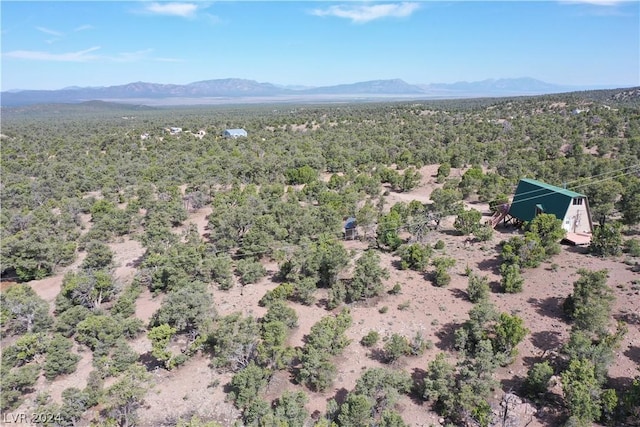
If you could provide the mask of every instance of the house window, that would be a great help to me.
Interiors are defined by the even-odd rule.
[[[573,201],[573,205],[582,205],[583,203],[583,199],[581,198],[574,198]]]

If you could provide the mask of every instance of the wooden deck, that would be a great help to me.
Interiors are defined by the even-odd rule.
[[[588,246],[591,242],[591,234],[581,233],[574,233],[568,232],[563,240],[575,246]]]

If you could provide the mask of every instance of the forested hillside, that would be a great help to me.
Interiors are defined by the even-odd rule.
[[[640,89],[533,97],[373,104],[227,106],[156,109],[100,103],[2,108],[1,259],[2,380],[1,407],[3,415],[42,413],[51,425],[150,425],[209,426],[224,425],[287,426],[520,425],[640,425],[640,267]],[[554,215],[540,215],[521,229],[484,226],[491,213],[512,196],[519,178],[533,178],[588,195],[595,230],[590,247],[583,249],[558,245],[565,232]],[[357,221],[357,236],[346,241],[343,226],[350,216]],[[246,128],[247,138],[222,138],[227,128]]]

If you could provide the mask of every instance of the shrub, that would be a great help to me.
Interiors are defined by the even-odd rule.
[[[394,334],[384,343],[384,354],[386,363],[393,363],[403,355],[407,355],[411,353],[411,345],[407,338],[399,334]]]
[[[473,273],[469,275],[469,278],[467,292],[470,301],[474,303],[484,299],[488,298],[490,291],[488,280],[487,276],[480,276]]]
[[[75,371],[80,358],[80,356],[70,351],[73,345],[73,343],[67,338],[60,334],[56,334],[52,339],[47,348],[47,355],[44,367],[45,375],[48,380],[52,380],[56,377],[63,374],[69,374]]]
[[[626,240],[624,244],[624,250],[631,256],[636,257],[640,257],[640,240],[633,238],[632,239]]]
[[[266,271],[260,262],[250,259],[240,259],[237,264],[237,270],[240,276],[241,280],[243,284],[250,284],[255,283],[259,280],[266,275]]]
[[[524,279],[520,276],[520,269],[519,265],[515,264],[504,264],[500,266],[500,271],[502,276],[501,281],[501,285],[504,292],[509,293],[514,293],[521,292],[523,288]]]
[[[474,233],[480,227],[479,223],[482,217],[481,212],[475,209],[468,210],[464,210],[459,213],[454,223],[454,228],[459,231],[463,235],[468,235]]]
[[[525,392],[531,397],[535,397],[546,392],[551,378],[554,372],[548,361],[543,361],[545,362],[536,363],[529,369],[525,383]]]
[[[392,295],[397,295],[401,293],[402,287],[400,283],[396,283],[388,293]]]
[[[379,340],[380,337],[378,332],[373,330],[370,330],[368,334],[363,337],[360,342],[363,346],[367,347],[371,347],[375,345]]]
[[[444,241],[443,240],[439,240],[435,243],[434,247],[436,250],[440,250],[444,249],[445,245]]]
[[[428,265],[432,250],[430,246],[417,243],[402,245],[398,248],[397,253],[401,259],[401,269],[410,269],[418,271],[424,270]]]
[[[433,277],[434,284],[439,287],[444,287],[448,285],[451,281],[451,277],[448,270],[455,265],[455,259],[447,257],[440,257],[433,260],[432,264],[436,267]]]
[[[621,255],[622,238],[619,225],[615,224],[605,224],[595,228],[589,248],[590,252],[597,256],[604,257]]]
[[[488,225],[484,225],[479,227],[474,231],[474,235],[478,241],[484,242],[488,241],[492,239],[494,234],[494,229],[492,228]]]

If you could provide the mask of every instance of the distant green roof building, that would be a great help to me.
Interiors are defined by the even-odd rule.
[[[569,232],[578,233],[592,233],[592,224],[587,197],[583,194],[559,187],[551,185],[532,179],[520,179],[514,197],[509,209],[509,215],[523,222],[531,221],[537,215],[541,213],[552,214],[563,221],[563,228]]]

